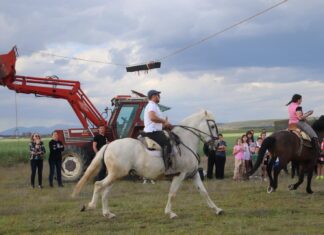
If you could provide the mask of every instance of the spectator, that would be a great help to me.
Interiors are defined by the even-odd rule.
[[[219,139],[219,143],[218,147],[216,151],[215,157],[216,173],[215,171],[216,179],[224,179],[224,171],[226,160],[226,149],[227,145],[225,141],[224,140],[222,133],[218,134]]]
[[[53,180],[55,169],[57,173],[57,179],[58,185],[59,187],[63,187],[61,174],[62,162],[62,153],[64,150],[64,146],[60,140],[58,138],[58,134],[55,130],[52,134],[52,139],[49,143],[50,154],[49,155],[49,183],[50,187],[53,187]]]
[[[260,136],[262,139],[263,140],[267,137],[267,133],[265,129],[262,129],[261,134],[260,132]]]
[[[234,173],[233,180],[235,180],[237,181],[242,179],[243,173],[243,161],[244,149],[242,143],[242,139],[240,138],[238,138],[236,142],[236,145],[234,145],[233,150],[233,154],[235,158]]]
[[[247,139],[247,143],[254,143],[254,138],[253,133],[255,132],[251,132],[254,130],[250,131],[252,130],[246,132]]]
[[[100,126],[98,130],[99,133],[94,137],[93,144],[93,150],[96,154],[102,147],[108,143],[108,139],[105,136],[105,126]],[[106,163],[103,163],[100,170],[98,174],[95,178],[95,181],[99,181],[105,178],[107,174],[107,170],[105,164]]]
[[[324,180],[324,139],[321,144],[321,152],[320,156],[318,160],[317,169],[317,175],[316,179],[319,179]]]
[[[213,177],[213,173],[214,165],[216,170],[216,150],[215,141],[213,140],[211,140],[207,143],[205,143],[203,149],[205,154],[208,158],[207,174],[207,178],[210,179],[214,178]]]
[[[41,190],[43,188],[42,183],[43,160],[45,155],[46,151],[40,136],[38,133],[34,133],[31,137],[31,141],[29,145],[30,155],[31,175],[31,185],[33,189],[35,186],[35,180],[36,170],[38,173],[38,186]]]
[[[248,144],[247,140],[247,136],[246,135],[242,135],[242,144],[244,151],[243,159],[244,161],[244,167],[243,172],[244,170],[244,174],[245,176],[247,172],[251,169],[250,167],[251,155]]]

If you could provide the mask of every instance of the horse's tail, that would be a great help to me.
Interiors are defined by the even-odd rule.
[[[96,175],[98,174],[101,167],[103,161],[102,160],[107,147],[106,145],[102,147],[91,162],[86,171],[75,187],[73,193],[72,192],[72,197],[74,197],[78,195],[85,184],[86,183]]]
[[[275,146],[276,140],[274,137],[270,136],[270,137],[265,138],[263,142],[262,143],[261,148],[259,150],[257,160],[253,166],[253,168],[247,173],[248,175],[249,176],[254,174],[261,164],[263,160],[264,156],[266,152],[266,151],[271,149]]]

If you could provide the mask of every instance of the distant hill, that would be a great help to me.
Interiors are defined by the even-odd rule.
[[[277,119],[271,119],[267,120],[253,120],[237,122],[223,123],[218,124],[218,129],[219,127],[220,131],[227,131],[246,130],[244,131],[251,129],[265,129],[268,131],[273,131],[274,129],[274,123],[279,120]]]
[[[270,119],[268,120],[253,120],[237,122],[223,123],[217,123],[218,127],[221,132],[228,131],[239,131],[251,129],[255,129],[256,130],[265,128],[268,131],[273,131],[275,126],[274,122],[281,121],[277,119]],[[53,126],[47,127],[40,126],[26,127],[18,127],[18,133],[19,135],[23,135],[25,133],[30,133],[37,132],[41,134],[42,135],[46,135],[51,134],[53,130],[58,129],[67,129],[71,128],[80,127],[81,126],[73,126],[62,124],[58,124]],[[5,136],[11,136],[15,135],[15,128],[11,128],[0,132],[0,135]]]
[[[63,124],[58,124],[53,126],[47,127],[40,126],[26,127],[18,127],[18,135],[29,135],[29,133],[32,133],[37,132],[42,135],[46,135],[51,134],[54,130],[59,129],[66,129],[76,127],[80,127],[78,126],[74,126]],[[11,128],[0,132],[0,135],[3,136],[12,136],[16,135],[16,131],[15,133],[16,128]]]

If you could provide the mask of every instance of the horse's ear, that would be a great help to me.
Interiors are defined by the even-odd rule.
[[[204,110],[205,116],[208,116],[207,110]]]

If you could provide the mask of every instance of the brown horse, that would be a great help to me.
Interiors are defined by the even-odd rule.
[[[313,193],[311,188],[311,184],[314,168],[316,165],[319,155],[319,151],[312,147],[305,145],[305,141],[303,141],[295,134],[287,130],[283,130],[275,132],[264,140],[259,151],[257,160],[252,170],[247,174],[250,176],[257,170],[260,165],[267,150],[268,150],[270,157],[267,167],[267,171],[270,182],[267,191],[269,193],[275,191],[278,185],[278,175],[283,168],[286,167],[289,162],[293,161],[299,165],[299,177],[297,182],[288,186],[289,190],[296,190],[302,182],[303,184],[305,172],[307,175],[307,185],[306,190],[309,194]],[[324,136],[324,116],[321,116],[312,126],[317,133],[320,141]]]

